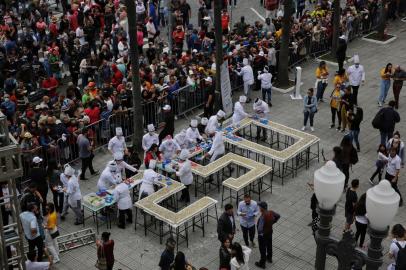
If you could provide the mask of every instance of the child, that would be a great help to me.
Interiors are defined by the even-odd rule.
[[[388,155],[386,147],[384,144],[380,144],[377,153],[378,151],[378,158],[376,162],[376,170],[373,174],[369,180],[370,184],[373,185],[374,185],[374,179],[377,174],[380,176],[378,176],[379,181],[380,181],[382,177],[382,173],[385,166],[388,160]]]

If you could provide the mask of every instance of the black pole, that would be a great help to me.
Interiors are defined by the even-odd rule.
[[[340,33],[340,0],[334,0],[333,3],[333,32],[332,41],[331,54],[334,58],[335,57],[338,45],[338,40]]]
[[[215,38],[215,44],[216,52],[215,57],[216,57],[215,61],[216,65],[215,92],[215,109],[222,109],[221,92],[221,66],[223,63],[223,39],[222,41],[223,36],[221,22],[221,0],[214,0],[214,16]]]
[[[386,230],[382,231],[375,230],[370,227],[368,227],[368,233],[370,237],[370,243],[368,246],[367,256],[366,263],[366,270],[379,270],[383,263],[383,249],[381,244],[382,244],[383,239],[387,237],[389,229],[389,226]]]
[[[316,254],[315,269],[318,270],[325,270],[325,267],[327,254],[326,245],[332,241],[330,237],[331,228],[331,224],[334,214],[335,216],[336,205],[332,210],[326,210],[318,207],[318,211],[320,219],[318,226],[318,229],[315,235],[315,238],[317,246]]]
[[[139,66],[138,47],[136,35],[137,31],[136,16],[136,9],[134,0],[125,0],[125,4],[127,8],[129,30],[130,44],[130,53],[132,81],[133,110],[133,122],[134,130],[132,139],[133,149],[135,151],[139,154],[141,154],[143,150],[142,148],[143,124],[143,112],[141,102],[141,92],[139,74]]]

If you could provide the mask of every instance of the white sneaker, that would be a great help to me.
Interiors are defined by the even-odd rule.
[[[382,107],[383,106],[382,102],[379,102],[378,107]]]
[[[311,131],[314,132],[314,128],[312,127],[310,127]]]
[[[303,126],[301,130],[304,131],[306,130],[306,126]]]

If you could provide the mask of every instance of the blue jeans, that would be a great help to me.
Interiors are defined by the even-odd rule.
[[[390,86],[390,80],[381,80],[380,89],[380,94],[378,100],[380,102],[384,102],[387,96]]]
[[[360,130],[350,130],[350,135],[352,143],[353,142],[355,142],[357,148],[359,148],[359,141],[358,137],[359,137]]]
[[[307,124],[308,119],[310,118],[310,126],[313,127],[313,123],[314,115],[316,113],[312,112],[306,111],[304,113],[304,126],[308,125]]]
[[[316,94],[317,100],[318,101],[323,99],[324,92],[327,86],[327,83],[322,83],[320,80],[317,85],[317,90]]]
[[[268,88],[266,89],[262,88],[262,99],[266,102],[270,103],[271,102],[272,92],[272,88]],[[268,97],[268,99],[265,98]]]
[[[381,140],[381,144],[386,145],[387,141],[392,138],[393,134],[393,132],[388,132],[380,131]]]

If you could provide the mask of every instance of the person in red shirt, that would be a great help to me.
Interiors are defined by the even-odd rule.
[[[78,19],[77,17],[78,13],[75,9],[75,11],[71,10],[70,13],[71,14],[68,18],[70,23],[70,28],[72,31],[76,31],[77,28],[79,24],[78,23]]]
[[[229,15],[226,9],[224,10],[222,10],[221,21],[222,28],[223,34],[228,34],[229,23],[230,19]]]
[[[41,88],[48,90],[48,94],[46,94],[52,98],[53,98],[57,96],[57,91],[56,91],[59,84],[57,80],[57,79],[52,76],[49,76],[48,78],[42,81]]]
[[[121,84],[124,77],[120,70],[118,69],[116,64],[112,64],[111,67],[113,74],[111,82],[114,88],[117,88],[118,85]]]
[[[101,236],[101,240],[97,240],[96,242],[97,250],[97,258],[105,258],[106,262],[107,269],[113,269],[114,263],[115,262],[114,255],[114,241],[110,239],[109,240],[110,235],[111,234],[107,232],[103,232]]]
[[[178,25],[175,31],[173,31],[172,36],[173,39],[176,47],[181,51],[183,50],[183,44],[185,36],[185,34],[181,25]]]
[[[52,38],[56,38],[58,35],[57,16],[56,18],[56,16],[52,16],[51,22],[49,26],[49,30],[51,34],[54,37]]]
[[[92,124],[100,120],[100,109],[98,105],[97,101],[92,101],[90,104],[90,106],[84,110],[84,113],[88,116],[90,120],[90,124]]]

